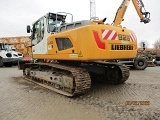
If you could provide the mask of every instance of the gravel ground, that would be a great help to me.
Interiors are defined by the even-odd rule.
[[[160,120],[160,74],[159,76],[160,67],[149,67],[145,70],[141,71],[135,70],[130,70],[130,77],[128,81],[124,84],[120,85],[113,85],[96,82],[92,83],[92,87],[86,94],[72,98],[66,97],[44,88],[34,84],[21,78],[22,74],[22,71],[18,70],[16,66],[9,68],[0,68],[0,120],[65,120],[126,120]]]

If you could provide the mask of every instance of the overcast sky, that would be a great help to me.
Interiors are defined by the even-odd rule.
[[[49,12],[68,12],[73,14],[75,22],[77,20],[85,20],[90,19],[90,0],[1,0],[0,3],[0,37],[7,37],[24,36],[28,36],[30,35],[26,33],[26,26],[31,24],[36,20],[42,16]],[[124,26],[134,31],[136,34],[139,42],[142,41],[148,41],[148,42],[151,48],[153,44],[160,36],[160,0],[143,0],[143,2],[145,6],[146,11],[150,12],[151,14],[151,22],[147,24],[140,23],[140,20],[133,6],[132,2],[131,1],[124,17],[124,21],[122,22],[122,26]],[[95,0],[96,6],[96,16],[102,19],[107,16],[107,23],[111,23],[114,19],[117,10],[123,0]]]

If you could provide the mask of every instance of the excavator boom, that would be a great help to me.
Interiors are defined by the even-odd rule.
[[[144,5],[142,1],[143,0],[132,0],[132,2],[135,8],[140,19],[140,22],[146,23],[145,24],[150,22],[150,14],[148,11],[147,13],[144,7]],[[130,0],[123,0],[122,4],[120,6],[117,11],[115,18],[113,22],[113,25],[116,26],[120,25],[123,20],[124,20],[123,17],[124,19],[124,15],[126,11],[126,9],[127,9],[130,2]],[[145,12],[142,12],[142,10],[143,8]]]

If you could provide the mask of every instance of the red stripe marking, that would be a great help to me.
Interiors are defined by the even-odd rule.
[[[104,39],[108,39],[108,38],[112,32],[112,30],[109,30],[107,34],[105,35]]]
[[[114,35],[111,39],[111,40],[115,40],[117,36],[117,32],[116,31]]]
[[[132,40],[131,34],[130,36],[130,41],[134,42]]]
[[[134,41],[133,36],[134,35],[130,34],[130,38],[133,43]]]
[[[93,31],[93,34],[96,42],[99,48],[104,49],[105,49],[105,44],[103,42],[102,43],[100,39],[97,31]]]

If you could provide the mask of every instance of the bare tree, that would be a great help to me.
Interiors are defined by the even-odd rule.
[[[149,44],[147,41],[141,41],[139,44],[140,48],[148,48]]]
[[[160,37],[159,39],[155,41],[153,45],[155,49],[156,47],[156,49],[160,48]]]

